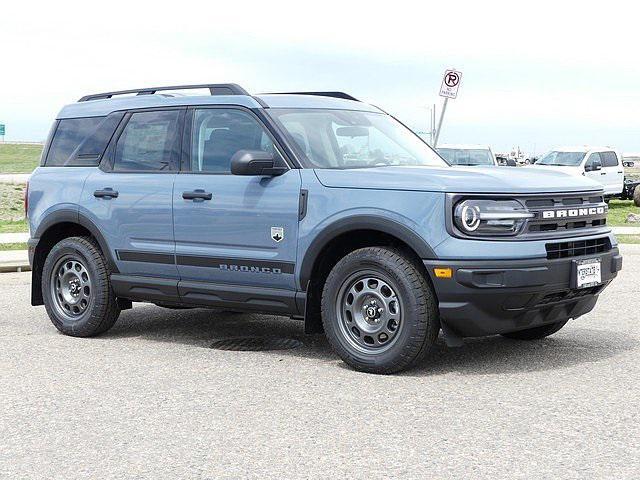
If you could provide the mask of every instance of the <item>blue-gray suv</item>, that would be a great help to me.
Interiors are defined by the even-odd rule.
[[[416,135],[384,111],[340,92],[309,92],[252,96],[235,83],[139,89],[90,95],[61,109],[46,143],[40,167],[33,172],[28,187],[29,250],[32,267],[32,305],[44,305],[54,325],[65,334],[82,337],[104,333],[133,302],[150,302],[169,308],[202,307],[283,315],[304,319],[306,332],[324,332],[338,355],[355,369],[379,373],[397,372],[418,363],[432,347],[441,330],[448,345],[459,345],[464,337],[497,334],[520,340],[540,339],[556,332],[570,320],[588,312],[623,265],[616,241],[606,223],[607,209],[601,186],[588,179],[526,168],[484,167],[453,168]],[[205,94],[185,96],[178,90],[205,89]]]

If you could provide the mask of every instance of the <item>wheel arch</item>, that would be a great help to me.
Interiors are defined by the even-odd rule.
[[[54,245],[63,239],[74,236],[91,236],[96,240],[108,263],[111,273],[118,273],[117,266],[113,258],[103,235],[94,223],[76,210],[70,209],[62,209],[51,213],[41,222],[36,230],[32,235],[35,245],[32,256],[32,278],[31,301],[32,305],[42,305],[43,301],[41,288],[42,284],[42,271],[45,259]]]
[[[318,259],[329,244],[337,238],[342,235],[359,231],[372,231],[379,232],[394,238],[406,245],[420,258],[429,259],[435,258],[435,253],[425,240],[414,231],[401,223],[384,217],[373,215],[357,215],[343,218],[327,226],[316,236],[304,255],[300,271],[300,283],[302,290],[306,288]]]
[[[424,268],[420,259],[435,259],[435,254],[430,246],[415,231],[399,222],[388,218],[372,215],[357,215],[343,218],[327,226],[315,238],[307,250],[302,261],[299,276],[301,288],[306,292],[305,311],[305,330],[309,333],[318,333],[322,331],[322,326],[320,316],[320,298],[326,277],[333,266],[346,254],[356,249],[371,246],[392,246],[403,250],[414,259],[420,268]],[[429,282],[429,277],[425,275]]]

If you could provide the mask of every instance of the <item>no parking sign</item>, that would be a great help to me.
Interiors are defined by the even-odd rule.
[[[451,69],[445,71],[442,82],[439,95],[448,98],[456,99],[457,95],[460,84],[462,73],[455,70]]]

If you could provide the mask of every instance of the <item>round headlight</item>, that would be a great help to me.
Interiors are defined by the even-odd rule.
[[[480,210],[478,206],[474,205],[463,205],[461,213],[461,221],[465,231],[471,232],[476,230],[480,225]]]
[[[455,205],[453,214],[455,226],[463,233],[472,236],[506,236],[518,234],[528,218],[533,218],[534,214],[529,212],[522,204],[515,200],[466,199]]]

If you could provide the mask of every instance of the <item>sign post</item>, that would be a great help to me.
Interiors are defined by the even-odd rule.
[[[0,123],[0,137],[2,137],[2,141],[4,144],[5,129],[5,125]]]
[[[457,95],[460,84],[462,73],[453,69],[447,69],[444,74],[439,94],[440,96],[444,97],[444,100],[433,144],[434,149],[436,147],[438,142],[444,117],[449,99],[453,99],[457,98]]]

